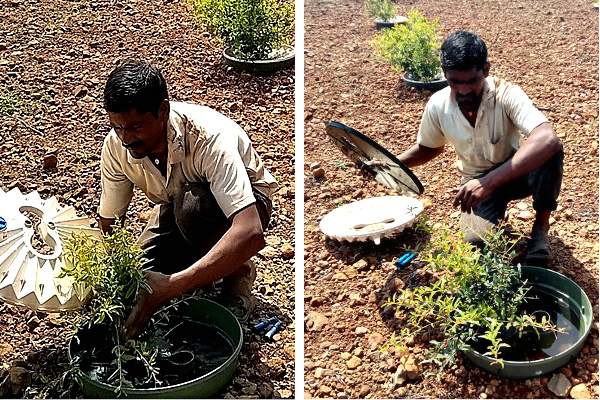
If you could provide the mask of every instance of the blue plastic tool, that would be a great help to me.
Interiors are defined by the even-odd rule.
[[[7,224],[5,219],[1,217],[0,218],[0,231],[4,230],[5,229],[6,229]]]
[[[271,339],[281,325],[281,321],[277,320],[277,321],[273,326],[265,335],[266,338]]]
[[[275,316],[272,317],[266,320],[255,325],[254,324],[254,328],[256,331],[260,331],[262,330],[268,326],[272,324],[274,324],[279,321],[277,317]]]
[[[405,254],[398,260],[395,263],[398,269],[399,268],[403,267],[409,264],[410,262],[417,254],[409,251]]]
[[[409,252],[405,253],[402,257],[395,262],[395,265],[399,267],[400,266],[404,265],[405,260],[411,255],[411,254],[410,250]]]

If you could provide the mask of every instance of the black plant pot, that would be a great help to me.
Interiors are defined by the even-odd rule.
[[[427,82],[420,81],[410,77],[406,74],[404,74],[403,77],[406,86],[415,88],[423,90],[428,90],[434,92],[444,88],[448,85],[447,80],[443,77],[437,78],[431,81]]]
[[[234,57],[229,48],[225,48],[223,52],[223,59],[224,63],[237,69],[251,72],[267,74],[276,70],[292,66],[295,62],[294,49],[292,46],[285,46],[286,51],[284,55],[277,58],[264,60],[245,60]]]
[[[377,29],[392,28],[396,25],[399,24],[405,24],[407,20],[407,18],[403,16],[396,16],[391,20],[389,20],[375,19],[375,21]]]

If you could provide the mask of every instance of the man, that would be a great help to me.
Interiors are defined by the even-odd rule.
[[[244,320],[256,304],[250,290],[256,275],[255,265],[248,259],[264,246],[263,229],[267,228],[272,208],[271,198],[277,186],[276,181],[263,166],[247,135],[235,122],[207,107],[169,101],[166,83],[160,71],[145,62],[129,61],[119,66],[109,75],[104,92],[104,104],[112,129],[104,141],[101,158],[101,196],[99,210],[101,231],[110,232],[116,218],[123,219],[132,197],[134,185],[138,187],[156,204],[138,241],[146,253],[149,282],[153,292],[140,295],[125,325],[125,335],[132,337],[138,334],[153,312],[173,298],[223,278],[222,298]]]
[[[426,163],[442,153],[446,143],[451,143],[455,148],[458,158],[457,165],[462,177],[462,185],[454,199],[454,207],[460,205],[462,213],[460,227],[467,241],[477,243],[504,218],[509,201],[532,195],[536,217],[532,229],[525,262],[529,265],[547,265],[551,254],[548,238],[550,212],[556,209],[563,171],[563,157],[562,144],[547,119],[520,88],[497,78],[488,76],[490,68],[485,44],[477,34],[466,31],[458,31],[449,35],[441,46],[440,56],[442,69],[450,87],[433,94],[426,106],[419,130],[416,144],[398,157],[409,168]],[[528,139],[522,142],[520,131]]]

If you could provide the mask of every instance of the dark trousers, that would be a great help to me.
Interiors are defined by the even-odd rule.
[[[209,183],[185,183],[180,190],[175,191],[172,203],[156,205],[152,211],[147,225],[137,241],[145,251],[145,267],[161,273],[170,274],[184,270],[206,254],[221,238],[230,227],[231,223],[222,211],[210,190]],[[272,207],[271,200],[259,192],[255,190],[256,204],[264,229],[266,229],[270,218]]]
[[[497,225],[505,216],[508,203],[513,200],[522,199],[532,195],[534,211],[552,211],[557,209],[557,200],[560,190],[562,181],[564,152],[560,150],[542,165],[530,173],[521,176],[501,186],[479,204],[477,210],[472,214],[463,213],[461,220],[461,230],[465,235],[465,241],[475,241],[486,234],[492,225]],[[479,177],[485,176],[494,169],[490,169]]]

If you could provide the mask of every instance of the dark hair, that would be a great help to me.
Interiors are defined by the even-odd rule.
[[[441,46],[440,53],[440,59],[443,70],[452,69],[462,71],[467,71],[475,67],[479,70],[483,70],[487,61],[487,48],[484,42],[476,33],[462,30],[451,33],[446,39]]]
[[[103,104],[106,111],[116,113],[125,112],[134,109],[141,114],[151,112],[156,118],[158,115],[158,110],[164,99],[168,100],[168,92],[165,79],[158,69],[143,61],[132,60],[128,60],[114,69],[109,76],[104,91],[104,97]]]

